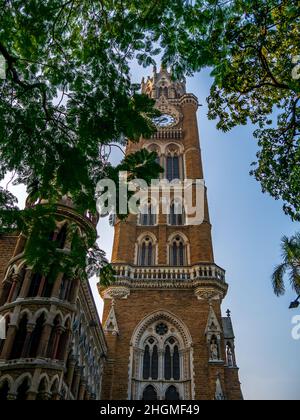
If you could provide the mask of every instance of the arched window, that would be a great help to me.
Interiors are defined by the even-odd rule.
[[[172,368],[171,351],[169,345],[167,345],[165,351],[165,359],[164,357],[165,363],[165,379],[167,380],[171,380],[172,376]]]
[[[19,323],[18,330],[15,337],[10,358],[11,359],[19,359],[22,355],[23,349],[27,334],[27,330],[28,318],[26,313],[22,318]]]
[[[157,393],[155,389],[152,385],[150,385],[146,387],[143,393],[143,400],[146,401],[155,401],[159,398],[157,398]]]
[[[141,207],[140,220],[140,225],[145,226],[155,226],[156,224],[156,213],[155,208],[151,203],[147,203],[149,204],[146,204]]]
[[[36,322],[36,325],[32,333],[30,338],[30,342],[28,350],[28,357],[33,358],[34,358],[38,356],[38,351],[44,326],[45,322],[45,315],[43,314],[41,315],[40,315]]]
[[[139,251],[138,262],[140,266],[154,266],[155,264],[155,247],[151,238],[147,236],[140,244],[139,247]]]
[[[58,234],[56,239],[57,245],[59,249],[63,249],[65,246],[66,241],[67,237],[67,224],[65,224],[60,230]]]
[[[143,379],[147,380],[150,379],[157,380],[158,378],[158,348],[156,342],[157,341],[153,338],[151,337],[147,340],[144,353],[143,364]]]
[[[51,398],[52,400],[56,400],[59,393],[59,383],[57,378],[53,384],[52,384],[50,392],[51,392]]]
[[[175,386],[171,386],[166,390],[165,400],[170,401],[176,401],[180,400],[180,396],[178,392],[176,387]]]
[[[28,378],[26,378],[26,380],[25,378],[19,387],[18,387],[17,391],[17,395],[16,400],[18,400],[22,401],[27,399],[27,395],[30,387],[30,384]]]
[[[173,374],[174,380],[179,380],[180,378],[180,357],[178,345],[174,347],[173,360]]]
[[[8,381],[4,381],[0,386],[0,401],[6,401],[9,393],[9,385]]]
[[[55,280],[52,276],[50,276],[50,275],[46,277],[44,281],[43,288],[41,291],[41,296],[46,298],[50,298],[52,293],[53,288]]]
[[[72,283],[71,279],[64,275],[60,286],[59,299],[68,301],[70,298]]]
[[[178,201],[176,201],[171,205],[170,209],[169,224],[173,226],[181,226],[185,224],[185,212],[184,207],[182,203]]]
[[[167,161],[166,176],[167,180],[171,182],[171,181],[182,178],[180,176],[180,160],[179,156],[175,155],[174,156],[170,155],[168,156],[167,157]]]
[[[168,380],[180,380],[181,373],[180,372],[180,359],[179,348],[176,340],[172,337],[167,340],[164,353],[165,355],[165,379]]]
[[[43,378],[40,383],[39,385],[38,392],[36,399],[39,400],[47,400],[48,398],[48,384],[46,378]]]
[[[52,359],[57,359],[57,353],[59,344],[60,334],[60,328],[62,327],[61,322],[60,316],[58,314],[54,320],[52,330],[50,337],[47,353],[48,357]]]
[[[183,240],[180,236],[178,236],[171,242],[170,251],[170,265],[173,266],[183,266],[187,265],[187,251],[186,246]]]
[[[38,274],[33,274],[31,277],[29,290],[27,296],[30,297],[37,297],[41,285],[42,279],[42,275]]]
[[[150,377],[151,360],[150,349],[148,345],[145,348],[145,350],[143,362],[143,379],[149,379]]]
[[[143,325],[143,333],[138,327],[134,335],[132,359],[131,369],[132,373],[130,389],[130,398],[136,400],[145,398],[144,392],[147,386],[155,386],[158,399],[162,400],[166,398],[166,390],[169,386],[174,385],[178,393],[178,397],[192,399],[192,376],[191,341],[187,342],[176,324],[168,321],[164,318],[157,318]],[[175,393],[170,391],[168,395],[171,399],[175,398]]]

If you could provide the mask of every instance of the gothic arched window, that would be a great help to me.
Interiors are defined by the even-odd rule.
[[[144,390],[149,386],[154,386],[159,400],[170,399],[183,399],[186,394],[188,398],[192,398],[192,388],[190,387],[192,383],[191,368],[191,349],[190,342],[185,339],[185,332],[179,330],[178,325],[172,323],[163,318],[156,318],[143,326],[144,332],[136,331],[133,340],[133,349],[131,366],[132,378],[131,376],[132,385],[130,398],[135,399],[145,399]],[[166,395],[166,391],[172,384],[175,387],[176,393],[171,388]],[[184,378],[185,384],[182,383]]]
[[[171,181],[182,178],[180,176],[180,160],[179,156],[175,155],[173,156],[169,155],[168,157],[167,155],[167,161],[166,176],[167,180],[171,182]]]
[[[167,389],[165,397],[166,402],[167,401],[176,401],[180,400],[180,396],[178,392],[176,387],[175,386],[171,386]]]
[[[8,381],[4,381],[0,386],[0,401],[6,401],[9,393],[9,385]]]
[[[187,265],[187,249],[185,244],[183,240],[180,236],[178,236],[173,240],[172,240],[170,248],[170,265],[173,266],[183,266]]]
[[[156,390],[155,389],[152,385],[150,385],[146,387],[143,393],[143,400],[146,401],[156,401],[158,399]]]
[[[185,212],[184,207],[182,203],[178,201],[177,201],[173,203],[172,204],[170,208],[169,224],[173,226],[181,226],[185,224]]]
[[[156,340],[154,338],[150,337],[147,341],[146,343],[143,360],[143,379],[147,380],[150,379],[157,380],[158,378],[158,349]]]
[[[71,279],[66,276],[68,275],[64,275],[60,286],[59,297],[60,300],[64,300],[68,301],[70,297],[72,285],[72,283]]]
[[[27,314],[25,314],[22,318],[19,323],[18,330],[15,337],[13,346],[12,347],[12,351],[10,359],[18,359],[22,356],[24,344],[26,339],[27,334],[27,330],[28,320]]]
[[[30,281],[30,285],[27,297],[35,297],[37,296],[41,285],[42,279],[42,275],[38,274],[33,274]]]
[[[142,240],[139,246],[138,259],[138,264],[141,266],[154,266],[155,264],[155,245],[153,244],[153,240],[149,237],[148,236],[143,240]]]
[[[28,350],[28,355],[30,358],[34,358],[38,356],[38,352],[42,334],[45,322],[45,315],[43,314],[36,320],[36,325],[31,335],[30,342]]]
[[[181,373],[180,370],[180,359],[179,348],[176,340],[172,337],[171,336],[166,343],[164,354],[165,362],[165,379],[168,380],[180,380]]]
[[[56,239],[57,245],[59,249],[63,249],[65,246],[66,241],[67,237],[67,224],[65,224],[60,230],[58,234]]]
[[[149,204],[146,204],[141,207],[140,220],[140,224],[143,226],[155,226],[156,224],[156,213],[155,208],[151,203],[147,203]]]
[[[28,378],[26,378],[21,384],[18,388],[17,391],[17,395],[16,400],[18,400],[22,401],[27,399],[27,394],[29,390],[30,386]]]

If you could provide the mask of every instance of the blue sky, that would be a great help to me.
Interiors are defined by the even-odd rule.
[[[251,164],[255,159],[257,146],[252,134],[254,130],[253,126],[242,127],[225,134],[216,130],[216,122],[208,121],[206,100],[211,83],[208,70],[200,74],[188,80],[187,87],[189,92],[194,93],[203,107],[199,108],[198,117],[206,183],[208,188],[211,218],[213,226],[213,233],[216,263],[227,270],[227,280],[230,286],[229,294],[223,305],[224,315],[227,308],[231,309],[236,336],[236,349],[243,391],[246,399],[300,399],[300,365],[299,361],[300,341],[292,340],[292,317],[300,314],[300,310],[292,311],[288,310],[289,304],[296,297],[289,291],[285,297],[278,299],[272,292],[270,276],[275,265],[281,261],[280,240],[283,235],[293,235],[300,226],[292,221],[282,212],[282,203],[262,194],[260,186],[249,174]],[[106,220],[101,220],[98,228],[101,246],[110,257],[113,240],[113,231]],[[142,77],[150,75],[151,70],[133,66],[132,75],[134,82],[140,82]],[[102,304],[96,288],[96,281],[92,281],[92,286],[96,302],[101,314]],[[22,187],[12,189],[20,199],[20,205],[24,201],[25,193]],[[113,157],[115,164],[121,157],[117,151]]]

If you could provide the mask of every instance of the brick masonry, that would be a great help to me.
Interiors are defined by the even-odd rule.
[[[210,304],[212,305],[219,322],[222,326],[221,300],[198,299],[193,289],[178,289],[168,286],[168,288],[162,286],[151,289],[147,286],[136,288],[127,284],[130,289],[130,295],[125,299],[115,299],[115,311],[119,334],[106,333],[108,348],[108,360],[104,374],[103,393],[102,398],[112,400],[124,400],[128,398],[130,363],[130,347],[133,334],[138,324],[155,311],[166,311],[171,313],[187,327],[192,338],[195,400],[215,400],[216,388],[216,379],[219,378],[226,398],[230,400],[238,400],[243,399],[238,374],[238,368],[229,368],[226,364],[225,343],[223,334],[221,342],[221,357],[224,362],[210,363],[209,348],[205,331],[208,321]],[[190,226],[176,227],[168,225],[166,217],[160,214],[157,227],[142,227],[138,225],[136,216],[131,216],[124,222],[118,222],[115,227],[115,233],[112,259],[112,263],[132,265],[136,264],[136,246],[139,236],[144,233],[151,233],[157,238],[158,246],[158,267],[168,265],[167,250],[168,238],[174,233],[179,231],[187,237],[190,250],[190,266],[203,263],[214,264],[214,257],[207,195],[206,191],[205,198],[205,221],[199,226]],[[181,116],[177,126],[183,133],[183,140],[164,140],[164,143],[158,141],[143,139],[137,144],[129,144],[127,152],[132,153],[142,148],[146,148],[154,143],[163,149],[167,143],[180,145],[184,150],[183,154],[185,170],[185,178],[190,179],[203,179],[203,170],[196,113],[198,104],[196,98],[192,95],[186,95],[184,86],[174,85],[166,71],[162,69],[160,73],[155,73],[153,78],[142,85],[143,91],[160,101],[160,86],[169,86],[169,92],[177,91],[177,100],[170,100],[170,107],[175,107]],[[104,306],[104,322],[108,318],[112,303],[112,299],[105,299]]]

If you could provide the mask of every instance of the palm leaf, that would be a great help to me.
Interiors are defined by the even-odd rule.
[[[272,281],[274,292],[277,296],[281,296],[285,294],[284,276],[288,267],[285,263],[278,266],[277,266],[273,273],[272,277]]]

